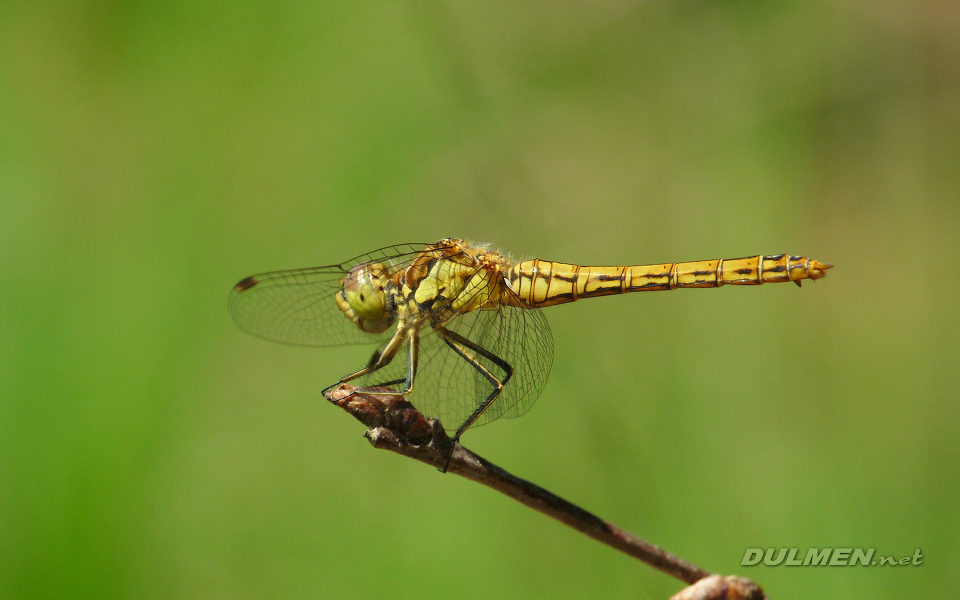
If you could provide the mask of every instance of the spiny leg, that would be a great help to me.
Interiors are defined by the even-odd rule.
[[[513,375],[513,369],[511,365],[496,355],[457,333],[442,327],[436,327],[437,333],[441,335],[445,343],[479,372],[490,382],[493,388],[490,394],[458,428],[453,437],[453,441],[457,442],[466,429],[473,425],[476,421],[489,407],[500,394],[503,388]],[[470,351],[486,358],[501,368],[507,375],[501,380],[487,370]]]
[[[385,387],[394,385],[403,384],[406,382],[406,377],[395,379],[388,381],[380,382],[376,384],[364,387],[370,388],[377,387]]]
[[[367,366],[355,372],[342,377],[338,382],[325,389],[324,393],[336,386],[362,376],[370,374],[385,367],[391,363],[397,352],[404,337],[407,339],[408,350],[406,374],[405,378],[382,382],[373,386],[363,386],[365,388],[392,385],[402,383],[406,384],[403,391],[377,391],[378,394],[403,396],[409,394],[412,390],[418,361],[419,336],[417,331],[406,332],[398,331],[383,349],[376,350],[372,356]],[[352,395],[363,388],[359,388],[346,397]]]
[[[402,337],[403,332],[398,330],[383,348],[375,350],[367,365],[359,370],[344,376],[340,380],[323,390],[324,394],[331,389],[337,386],[367,374],[372,373],[390,364],[398,351]]]

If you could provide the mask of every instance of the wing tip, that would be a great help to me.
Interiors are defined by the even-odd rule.
[[[236,284],[232,290],[236,293],[241,293],[255,286],[259,282],[254,276],[250,276],[245,278]]]

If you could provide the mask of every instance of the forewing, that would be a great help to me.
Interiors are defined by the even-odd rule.
[[[232,318],[239,328],[248,333],[271,341],[300,346],[334,346],[382,342],[394,332],[390,329],[380,334],[365,333],[345,317],[333,298],[341,289],[341,281],[357,263],[378,262],[384,264],[391,272],[408,267],[426,248],[427,244],[405,244],[383,248],[336,265],[271,272],[251,276],[238,283],[229,294],[228,307]]]

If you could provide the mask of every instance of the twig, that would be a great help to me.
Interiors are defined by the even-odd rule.
[[[327,399],[348,412],[370,428],[365,435],[376,448],[389,450],[461,476],[492,488],[599,541],[638,559],[691,585],[674,596],[673,600],[745,599],[758,600],[764,597],[761,588],[749,580],[733,576],[724,578],[718,575],[712,575],[700,568],[611,524],[540,487],[507,472],[458,444],[454,445],[438,421],[427,419],[401,396],[375,394],[376,387],[362,392],[352,386],[342,384],[324,393]]]

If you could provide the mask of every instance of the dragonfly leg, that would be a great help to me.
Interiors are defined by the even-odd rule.
[[[383,382],[376,385],[383,386],[404,383],[404,391],[377,391],[376,393],[386,395],[408,395],[412,390],[417,366],[419,339],[417,331],[408,332],[398,331],[391,339],[385,347],[374,352],[367,366],[342,378],[328,390],[335,386],[372,373],[389,365],[397,353],[404,338],[406,338],[408,353],[406,378]],[[377,387],[375,386],[363,386],[367,387]]]
[[[458,427],[452,441],[457,442],[464,431],[474,424],[500,394],[503,388],[513,375],[513,367],[501,358],[459,334],[439,326],[437,330],[446,344],[478,371],[490,382],[493,389],[487,397],[465,421]],[[470,351],[486,358],[505,371],[505,377],[501,380],[492,374],[479,361]]]

